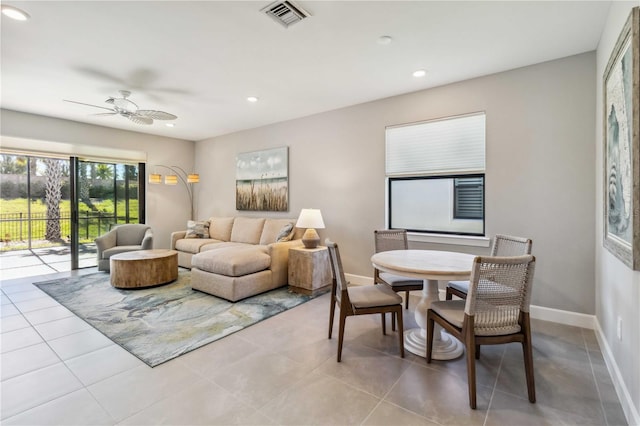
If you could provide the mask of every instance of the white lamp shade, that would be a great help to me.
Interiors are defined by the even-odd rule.
[[[324,229],[325,227],[321,213],[319,209],[302,209],[295,227],[303,228],[307,228]]]

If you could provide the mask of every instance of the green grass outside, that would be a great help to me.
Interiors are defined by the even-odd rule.
[[[19,250],[28,247],[28,224],[26,220],[28,218],[27,199],[21,198],[17,199],[0,199],[0,239],[5,242],[0,249],[0,251]],[[113,217],[107,218],[103,216],[112,216],[114,212],[114,204],[112,200],[104,200],[102,201],[92,201],[97,211],[93,210],[84,203],[80,202],[79,224],[80,222],[79,239],[81,243],[91,242],[98,236],[106,232],[114,221]],[[69,219],[60,220],[62,241],[54,242],[45,240],[46,220],[32,220],[32,247],[45,247],[67,243],[71,232]],[[32,218],[45,218],[47,213],[46,204],[39,199],[31,201],[31,210]],[[64,218],[70,218],[71,205],[69,200],[62,200],[60,204],[60,215]],[[130,212],[130,221],[137,222],[138,200],[130,200],[129,204]],[[118,217],[125,217],[125,202],[120,200],[117,204]],[[20,229],[19,214],[22,213],[23,222]],[[102,214],[103,218],[97,219],[98,212]],[[124,223],[125,219],[119,219],[117,223]]]

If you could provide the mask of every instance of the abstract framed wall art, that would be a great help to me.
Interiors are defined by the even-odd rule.
[[[604,114],[603,118],[604,162],[604,246],[629,267],[634,270],[640,270],[640,33],[640,7],[634,7],[615,45],[603,76],[603,86]]]
[[[261,211],[277,211],[281,212],[288,211],[288,147],[277,148],[238,154],[236,160],[236,210]]]

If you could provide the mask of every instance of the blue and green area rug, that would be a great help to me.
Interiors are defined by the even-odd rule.
[[[116,343],[152,367],[184,354],[310,300],[309,296],[289,292],[287,286],[233,303],[192,289],[190,285],[190,272],[181,270],[178,279],[170,284],[146,289],[124,290],[113,288],[110,284],[109,274],[101,273],[34,283],[43,291]]]

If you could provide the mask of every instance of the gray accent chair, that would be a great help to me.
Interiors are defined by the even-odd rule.
[[[110,271],[110,257],[116,254],[139,250],[149,250],[153,248],[153,232],[150,226],[143,224],[122,224],[115,227],[106,233],[96,239],[98,268],[99,271]]]

